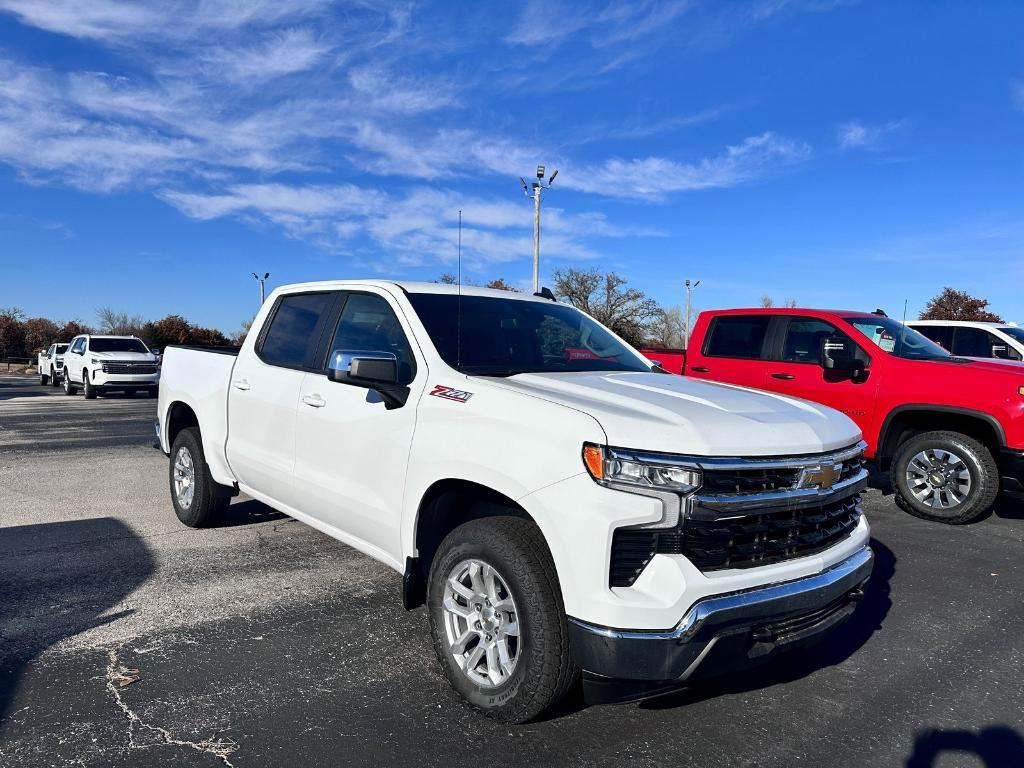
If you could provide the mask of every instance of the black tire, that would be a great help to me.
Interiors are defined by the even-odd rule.
[[[97,394],[97,389],[91,383],[88,369],[83,369],[82,378],[84,399],[95,399]]]
[[[990,450],[982,442],[960,433],[948,431],[933,431],[916,435],[900,445],[893,460],[891,470],[892,484],[897,505],[904,511],[923,519],[950,524],[962,524],[972,521],[990,509],[998,497],[1000,482],[998,467]],[[970,487],[959,503],[952,503],[947,507],[930,506],[915,496],[908,473],[916,456],[924,452],[935,449],[953,454],[961,459],[969,475]]]
[[[470,521],[451,532],[440,545],[431,565],[428,583],[427,607],[435,653],[452,687],[473,708],[494,719],[509,723],[522,723],[535,719],[562,699],[580,677],[570,652],[567,625],[560,588],[551,555],[540,531],[533,522],[521,518],[500,516]],[[504,682],[496,686],[481,686],[468,677],[449,650],[442,605],[449,574],[468,558],[493,566],[504,581],[515,603],[520,635],[516,638],[517,656],[515,666]]]
[[[230,499],[228,489],[216,483],[210,475],[202,446],[199,427],[190,427],[179,432],[174,441],[171,448],[169,468],[169,483],[172,501],[178,519],[187,526],[195,528],[207,526],[228,506]],[[175,469],[176,461],[182,451],[186,451],[193,468],[194,488],[190,502],[186,505],[179,500],[175,485]]]
[[[52,369],[50,379],[50,386],[55,388],[60,386],[60,377],[56,369]]]
[[[66,395],[72,396],[77,394],[77,387],[73,384],[69,375],[68,374],[67,369],[64,369],[63,382],[63,388]]]
[[[49,382],[50,378],[47,374],[43,373],[40,368],[40,386],[46,386]]]

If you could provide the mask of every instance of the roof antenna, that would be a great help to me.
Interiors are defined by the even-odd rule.
[[[900,343],[900,353],[905,352],[906,342],[906,334],[907,328],[906,324],[908,300],[909,299],[905,298],[903,313],[902,325]]]
[[[457,360],[456,369],[462,372],[461,367],[461,268],[461,248],[462,226],[462,212],[460,208],[458,212],[458,271],[457,284],[458,288],[457,309]]]

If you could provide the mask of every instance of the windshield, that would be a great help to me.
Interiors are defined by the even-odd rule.
[[[57,344],[55,348],[55,354],[60,354],[64,353],[67,349],[69,345],[67,344]]]
[[[893,319],[879,316],[870,318],[861,317],[843,318],[885,352],[906,359],[935,359],[951,357],[950,353],[917,331]]]
[[[1024,343],[1024,328],[1013,326],[1007,327],[999,327],[998,330],[1009,336],[1016,341]]]
[[[93,337],[89,343],[89,352],[131,352],[148,353],[149,351],[143,342],[138,339],[132,338],[101,338]]]
[[[468,374],[505,376],[529,372],[632,371],[648,372],[652,369],[628,347],[597,322],[570,306],[558,303],[487,297],[421,293],[409,295],[409,299],[444,361],[454,368]]]

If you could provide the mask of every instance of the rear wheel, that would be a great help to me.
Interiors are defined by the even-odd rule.
[[[951,524],[961,524],[973,520],[991,508],[995,502],[999,491],[999,475],[997,465],[990,450],[982,443],[961,433],[941,431],[917,434],[900,446],[893,460],[891,475],[896,502],[904,511],[924,519]]]
[[[559,584],[547,545],[533,521],[512,517],[493,517],[469,522],[452,531],[441,544],[430,568],[427,606],[435,652],[451,685],[472,707],[497,720],[518,724],[534,719],[561,699],[578,679],[578,670],[570,654],[566,621]]]
[[[190,427],[178,433],[171,447],[169,471],[169,479],[172,501],[178,520],[190,527],[202,527],[211,523],[229,503],[228,489],[216,483],[210,475],[203,451],[199,427]]]
[[[87,369],[83,369],[83,382],[84,399],[95,399],[97,394],[96,388],[90,381],[89,371]]]
[[[63,388],[66,395],[75,395],[77,392],[77,388],[72,382],[70,376],[65,368],[63,378]]]

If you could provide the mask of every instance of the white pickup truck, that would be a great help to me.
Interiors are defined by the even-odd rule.
[[[773,394],[664,374],[588,315],[548,298],[473,288],[375,281],[333,281],[279,287],[262,307],[244,344],[236,353],[172,347],[165,351],[156,431],[168,462],[172,502],[179,519],[188,526],[207,525],[235,493],[243,492],[387,564],[403,575],[403,602],[410,608],[426,602],[436,655],[454,689],[474,707],[497,719],[520,723],[540,715],[582,677],[588,702],[638,700],[815,640],[852,613],[874,561],[859,496],[866,483],[860,431],[847,417],[829,408]]]
[[[44,386],[48,384],[54,387],[58,386],[63,364],[63,356],[69,345],[65,343],[53,343],[44,351],[38,353],[38,370],[40,378],[40,384]]]
[[[94,399],[98,393],[118,390],[132,394],[138,391],[147,391],[150,397],[157,397],[160,378],[159,358],[139,338],[132,336],[98,335],[78,335],[71,341],[64,355],[63,380],[64,393],[74,396],[81,385],[85,399]]]

